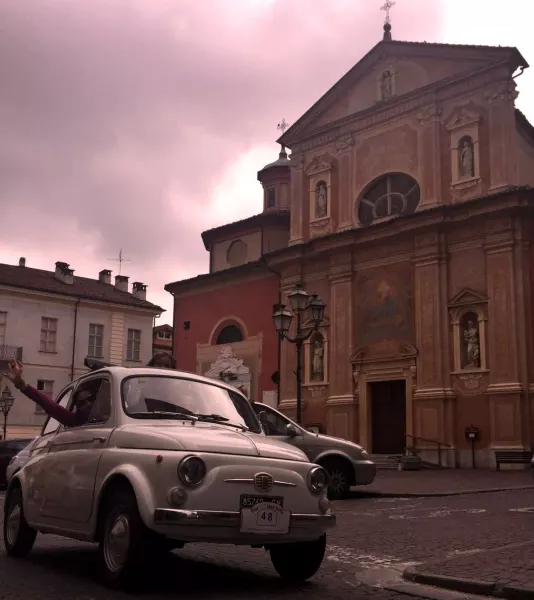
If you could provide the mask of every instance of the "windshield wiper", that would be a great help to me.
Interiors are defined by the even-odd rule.
[[[153,418],[158,418],[167,419],[169,418],[181,420],[197,421],[199,420],[197,416],[192,414],[188,414],[179,412],[163,411],[146,411],[144,412],[131,412],[127,414],[130,416],[136,418],[144,418],[148,419]]]
[[[227,418],[221,415],[215,414],[201,414],[195,413],[195,417],[200,421],[205,422],[211,422],[230,426],[239,428],[245,431],[249,431],[250,429],[244,425],[240,424],[233,423]]]

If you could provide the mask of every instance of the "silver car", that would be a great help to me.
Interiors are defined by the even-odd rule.
[[[14,474],[22,468],[30,458],[31,450],[38,437],[36,437],[17,454],[13,457],[7,467],[6,472],[6,483],[8,484]]]
[[[262,424],[266,435],[274,437],[296,446],[304,451],[310,461],[320,465],[328,472],[330,477],[329,494],[329,499],[341,499],[347,497],[352,486],[369,485],[374,481],[376,474],[376,464],[370,460],[367,451],[359,445],[347,440],[311,432],[296,423],[280,412],[269,406],[255,401],[252,405]]]

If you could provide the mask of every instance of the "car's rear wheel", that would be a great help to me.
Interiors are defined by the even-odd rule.
[[[113,587],[128,588],[140,582],[147,566],[147,562],[152,544],[153,535],[143,522],[140,516],[135,495],[133,491],[121,489],[111,493],[108,497],[103,509],[101,533],[99,543],[99,569],[100,575],[104,582]]]
[[[331,500],[340,500],[348,497],[350,491],[351,479],[351,473],[347,464],[345,464],[343,460],[334,459],[326,462],[322,465],[328,473],[329,477],[328,498]]]
[[[29,526],[24,516],[22,491],[18,484],[9,491],[5,500],[6,508],[4,515],[4,524],[3,528],[4,536],[4,543],[6,551],[9,556],[22,558],[28,556],[34,545],[37,535],[37,531]]]
[[[326,534],[324,534],[318,539],[313,541],[288,544],[283,544],[271,546],[269,550],[272,564],[279,576],[286,580],[294,582],[302,582],[310,578],[316,574],[322,564],[326,550]]]

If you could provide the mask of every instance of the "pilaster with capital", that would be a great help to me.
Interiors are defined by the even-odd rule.
[[[347,396],[352,394],[353,386],[352,367],[349,360],[352,350],[352,334],[353,328],[352,317],[353,313],[352,300],[352,263],[351,256],[348,251],[345,255],[333,254],[329,272],[330,290],[330,299],[328,309],[330,317],[330,355],[329,359],[330,369],[330,396]]]
[[[418,148],[420,177],[422,181],[422,201],[421,206],[430,207],[441,203],[441,167],[442,163],[441,158],[441,119],[442,109],[437,104],[433,104],[426,107],[418,114],[419,126],[419,139]]]
[[[350,252],[332,254],[329,273],[330,295],[328,310],[330,317],[329,371],[330,375],[329,396],[326,403],[327,411],[327,425],[328,433],[335,436],[340,436],[350,440],[358,440],[358,418],[356,402],[354,395],[354,374],[350,358],[352,350],[353,328],[352,258]]]
[[[352,170],[351,166],[353,158],[353,154],[354,140],[351,134],[338,140],[336,144],[336,149],[338,157],[339,172],[338,195],[338,231],[351,228],[353,225],[353,214],[352,191],[353,187],[352,182]]]
[[[303,155],[292,156],[291,159],[292,164],[291,169],[290,205],[291,215],[290,236],[289,245],[300,244],[304,239],[304,228],[303,226],[305,217],[304,213],[304,209],[307,204],[304,200],[304,195],[307,188],[305,184],[305,174],[303,169],[304,157]]]
[[[518,171],[517,150],[515,137],[516,133],[514,102],[518,95],[515,82],[510,79],[496,83],[485,95],[489,106],[490,177],[490,191],[497,191],[518,184]]]
[[[433,232],[417,236],[415,242],[414,272],[415,308],[415,323],[416,345],[418,349],[417,390],[418,395],[424,390],[444,390],[446,383],[443,365],[443,353],[447,354],[447,340],[445,336],[443,322],[447,314],[444,285],[446,280],[444,273],[446,266],[445,255],[443,251],[443,241],[439,233]]]
[[[524,295],[521,282],[522,274],[518,267],[519,254],[518,250],[517,229],[512,218],[498,218],[489,220],[486,224],[485,246],[488,296],[488,315],[489,385],[486,392],[489,399],[491,443],[493,447],[528,447],[530,440],[528,436],[528,392],[525,388],[524,358],[525,324],[525,314]]]

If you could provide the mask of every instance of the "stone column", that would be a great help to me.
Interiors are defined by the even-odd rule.
[[[490,172],[490,191],[499,191],[511,185],[518,185],[519,181],[518,174],[518,162],[516,154],[516,130],[514,102],[518,95],[515,82],[510,79],[496,83],[494,88],[487,92],[486,97],[489,107]]]
[[[336,147],[339,158],[338,164],[339,168],[338,184],[337,188],[338,192],[338,222],[337,231],[353,228],[354,220],[353,214],[354,210],[354,199],[352,196],[353,191],[352,174],[353,149],[354,141],[351,135],[339,140]]]
[[[354,395],[352,368],[350,357],[352,352],[353,330],[353,321],[352,281],[353,275],[351,251],[332,255],[329,274],[330,290],[330,298],[327,310],[330,318],[329,343],[329,371],[330,375],[329,388],[329,397],[327,401],[327,413],[328,431],[333,435],[342,437],[346,439],[354,440],[357,435],[356,425],[357,411]]]

